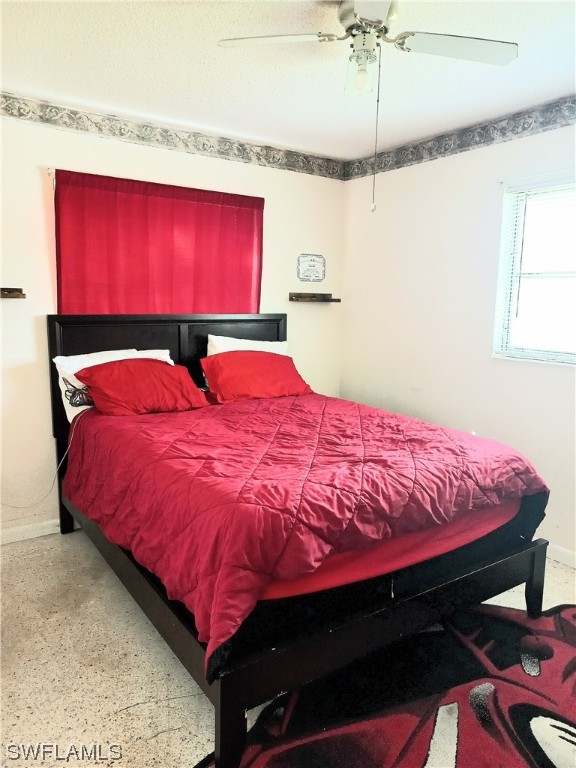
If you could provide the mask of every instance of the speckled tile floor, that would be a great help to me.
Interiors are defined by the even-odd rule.
[[[83,533],[79,531],[67,536],[54,535],[10,544],[1,547],[2,646],[1,665],[2,699],[2,767],[82,765],[119,766],[123,768],[188,768],[212,749],[213,712],[209,703]],[[575,571],[554,561],[548,561],[545,591],[545,608],[561,603],[576,603]],[[96,761],[77,760],[74,751],[68,763],[61,759],[72,746],[80,753],[83,745],[99,748]],[[523,588],[516,588],[490,602],[523,608]],[[18,745],[45,745],[46,759],[26,759]]]

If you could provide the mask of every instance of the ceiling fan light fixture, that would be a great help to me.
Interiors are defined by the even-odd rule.
[[[376,47],[377,49],[377,34],[373,32],[355,34],[352,45],[353,51],[348,60],[356,66],[356,71],[354,77],[354,86],[356,91],[365,92],[371,91],[373,86],[374,71],[377,60]]]

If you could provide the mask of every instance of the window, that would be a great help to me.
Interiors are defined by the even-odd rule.
[[[494,354],[501,357],[561,363],[576,363],[576,191],[574,180],[554,181],[507,189],[504,195],[504,204],[494,343]]]

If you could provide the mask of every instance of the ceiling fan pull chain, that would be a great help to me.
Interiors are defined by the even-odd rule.
[[[376,208],[375,199],[375,187],[377,167],[377,156],[378,134],[379,113],[380,97],[381,69],[381,47],[378,43],[378,69],[377,88],[376,111],[375,138],[374,146],[373,169],[372,192],[372,199],[371,212],[375,212]]]

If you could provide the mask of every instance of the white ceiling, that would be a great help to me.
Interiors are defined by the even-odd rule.
[[[157,122],[187,129],[340,159],[370,156],[374,149],[375,93],[350,97],[344,93],[349,42],[284,44],[246,48],[217,47],[218,38],[322,31],[341,33],[336,2],[192,0],[187,2],[126,0],[53,2],[2,2],[2,89],[14,94],[48,100],[56,104]],[[382,76],[378,151],[495,118],[575,93],[575,2],[504,0],[499,2],[399,0],[399,14],[389,33],[412,30],[474,36],[518,42],[519,58],[509,66],[501,67],[399,51],[387,45],[382,50]]]

